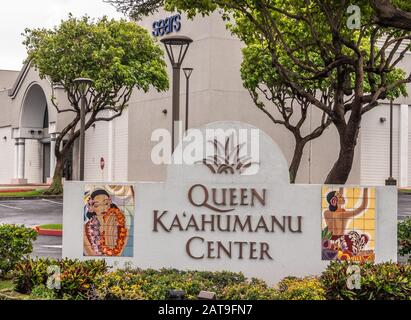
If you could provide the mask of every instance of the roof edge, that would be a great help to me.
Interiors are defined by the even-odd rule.
[[[12,88],[8,90],[8,95],[13,99],[15,96],[22,82],[27,74],[27,73],[31,66],[31,61],[29,62],[24,64],[14,84]]]

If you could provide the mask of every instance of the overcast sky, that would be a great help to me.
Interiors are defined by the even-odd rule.
[[[103,0],[7,0],[9,1],[2,0],[0,3],[0,69],[11,70],[20,70],[26,55],[25,48],[22,44],[23,38],[21,35],[27,27],[32,28],[45,27],[50,28],[58,24],[61,20],[66,18],[70,12],[77,17],[87,14],[92,17],[100,17],[104,15],[115,18],[121,18],[123,14],[117,13],[112,6],[103,2]]]

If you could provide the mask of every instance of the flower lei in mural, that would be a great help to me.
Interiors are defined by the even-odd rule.
[[[125,219],[121,211],[117,208],[110,208],[104,216],[104,220],[106,223],[110,216],[114,216],[116,220],[117,224],[117,236],[116,245],[113,249],[106,245],[105,235],[105,231],[103,231],[99,242],[100,248],[103,254],[107,256],[119,256],[122,251],[124,247],[127,236],[127,229],[125,225]]]
[[[100,254],[100,250],[99,245],[101,237],[100,236],[100,229],[101,225],[97,217],[95,216],[94,215],[86,225],[86,233],[92,249],[96,254]]]

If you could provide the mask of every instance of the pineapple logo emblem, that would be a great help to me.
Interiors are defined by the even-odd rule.
[[[240,155],[242,150],[246,145],[245,143],[234,145],[232,142],[232,137],[228,137],[225,141],[224,145],[216,139],[207,142],[212,144],[214,148],[214,155],[206,157],[202,162],[205,166],[206,165],[213,174],[223,174],[230,175],[238,174],[245,175],[249,169],[255,165],[259,165],[259,162],[252,162],[253,158],[248,155]]]

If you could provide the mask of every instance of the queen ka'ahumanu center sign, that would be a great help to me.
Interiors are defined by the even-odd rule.
[[[63,257],[86,259],[106,259],[109,263],[122,265],[127,262],[141,268],[174,268],[181,269],[242,272],[246,275],[262,278],[270,283],[274,283],[287,276],[315,275],[321,273],[331,260],[347,260],[355,262],[396,260],[396,220],[397,198],[396,189],[392,187],[293,185],[289,183],[287,163],[278,146],[263,132],[251,126],[236,122],[217,122],[195,131],[198,136],[207,137],[199,143],[210,152],[194,152],[196,147],[189,138],[182,142],[175,152],[173,164],[168,165],[167,180],[163,183],[118,183],[66,182],[64,197],[64,220]],[[192,157],[189,164],[181,160],[187,153]],[[246,131],[246,141],[237,138]],[[215,133],[211,139],[208,131]]]

